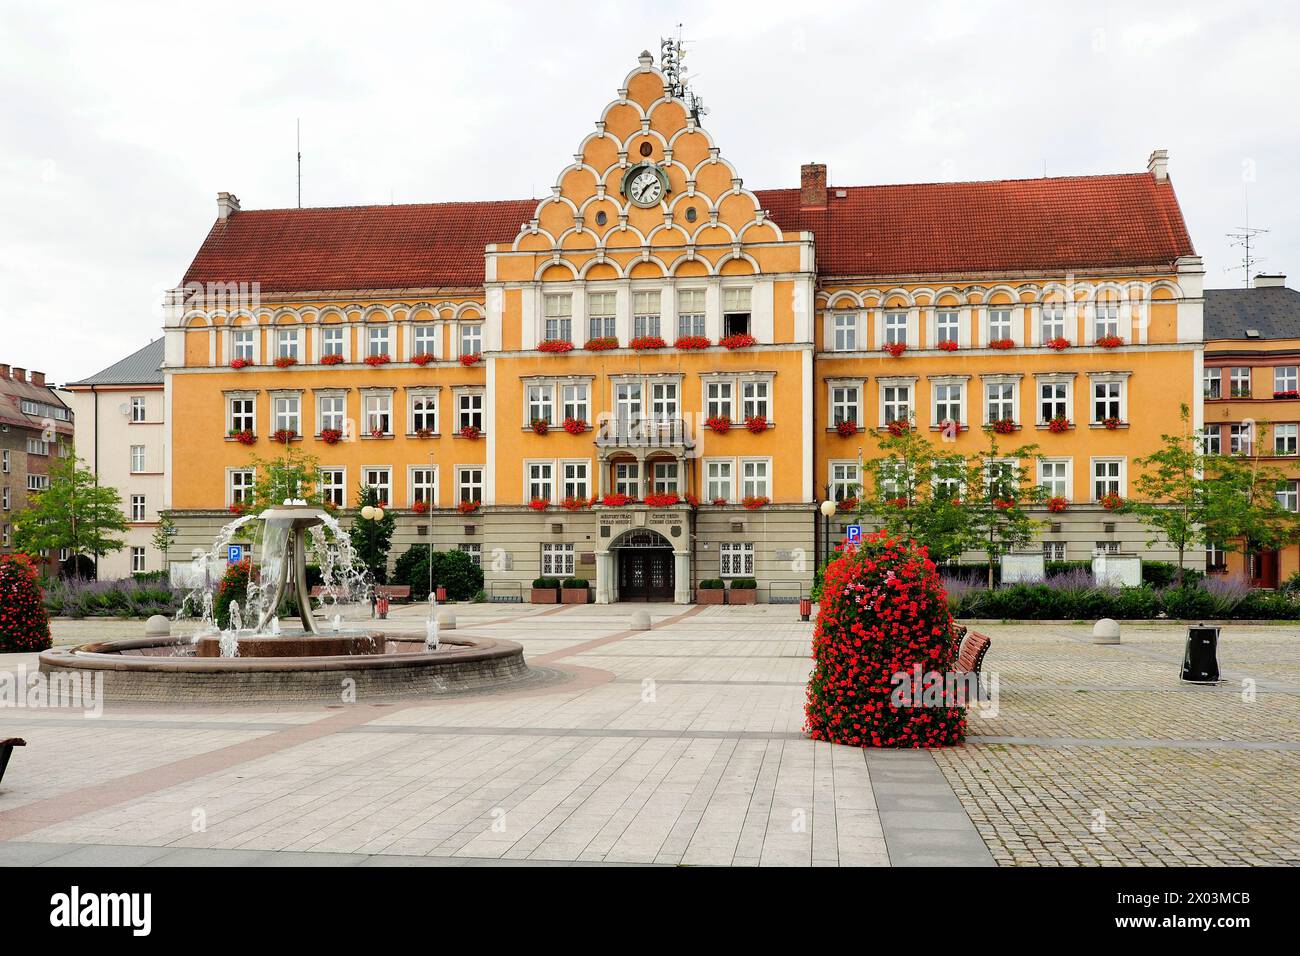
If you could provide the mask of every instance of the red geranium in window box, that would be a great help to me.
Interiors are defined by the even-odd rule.
[[[237,502],[229,505],[227,512],[238,515],[243,514],[245,510],[243,503]]]
[[[905,343],[899,342],[887,343],[881,348],[893,357],[899,357],[906,351],[907,347]]]
[[[716,415],[708,418],[705,423],[708,428],[716,433],[721,434],[728,432],[731,427],[731,421],[728,416],[720,415]]]
[[[240,358],[236,358],[230,361],[230,368],[236,370],[252,366],[255,363],[250,359]]]
[[[423,500],[416,500],[411,507],[412,512],[416,514],[426,514],[429,510],[429,504]]]
[[[1105,510],[1112,511],[1117,511],[1123,508],[1125,503],[1121,497],[1115,493],[1108,493],[1100,498],[1098,502]]]
[[[573,435],[578,435],[587,430],[588,426],[587,421],[571,417],[567,417],[563,424],[565,431]]]
[[[415,364],[422,367],[427,365],[436,360],[434,355],[427,353],[420,353],[413,356],[412,357],[411,361]]]
[[[668,507],[680,503],[681,499],[678,494],[669,492],[670,493],[653,493],[646,496],[644,501],[647,506],[654,507]]]
[[[434,429],[427,427],[416,429],[415,434],[420,439],[428,439],[434,436]]]
[[[482,361],[482,353],[467,353],[459,357],[460,364],[466,367],[472,367]]]
[[[727,499],[722,497],[713,498],[711,503],[715,506],[723,506],[728,503]]]
[[[1011,339],[999,339],[990,341],[988,346],[990,349],[1003,350],[1008,350],[1014,348],[1016,343]]]
[[[475,512],[479,509],[481,502],[477,500],[463,500],[457,504],[458,511],[463,514],[469,514]]]
[[[937,343],[937,349],[950,352],[959,350],[959,344],[957,341],[949,340],[945,340]]]
[[[760,495],[758,496],[747,496],[742,499],[742,505],[749,510],[755,510],[760,509],[770,503],[770,497]]]
[[[246,445],[251,445],[255,443],[256,437],[251,429],[245,429],[241,430],[230,430],[227,435],[233,438],[241,444]]]
[[[887,429],[891,435],[897,437],[909,433],[911,429],[909,422],[905,420],[896,419],[888,422]]]
[[[567,497],[562,503],[562,507],[571,512],[579,511],[585,509],[589,503],[586,499],[578,497]]]
[[[387,434],[384,429],[376,427],[369,432],[371,438],[378,439],[386,438]]]
[[[458,434],[462,437],[471,440],[477,440],[481,435],[481,431],[476,425],[465,425],[459,429]]]
[[[338,429],[327,428],[322,430],[320,434],[321,440],[325,443],[331,445],[337,444],[343,437],[342,431]]]
[[[288,356],[279,356],[274,361],[275,368],[284,369],[298,364],[298,360],[296,358]]]
[[[1123,423],[1120,418],[1109,417],[1104,419],[1102,423],[1105,428],[1109,430],[1117,430]]]
[[[611,507],[619,507],[630,503],[635,500],[630,496],[620,493],[608,493],[601,498],[601,504]]]
[[[320,364],[328,366],[342,364],[344,361],[344,357],[340,354],[323,354],[320,359]]]
[[[391,363],[391,356],[385,353],[381,354],[369,355],[364,358],[364,364],[373,367],[377,367]]]
[[[765,416],[753,416],[746,419],[746,427],[751,433],[756,434],[762,433],[768,429],[769,425]]]
[[[534,419],[530,424],[531,429],[535,434],[543,436],[549,433],[549,422],[543,419]]]
[[[1018,426],[1013,419],[1001,419],[991,423],[992,430],[998,434],[1010,434],[1015,432]]]
[[[1047,425],[1049,431],[1055,433],[1062,433],[1068,431],[1071,426],[1070,420],[1064,416],[1057,416],[1050,420]]]
[[[685,495],[684,500],[687,504],[693,508],[698,508],[700,504],[699,498],[695,495],[689,493]]]
[[[1102,348],[1109,349],[1113,349],[1118,347],[1123,344],[1123,339],[1117,335],[1106,335],[1096,339],[1096,345]]]
[[[548,339],[540,342],[537,346],[537,351],[548,353],[565,353],[573,350],[574,347],[572,342],[566,340],[552,339]]]
[[[653,350],[665,348],[666,344],[665,340],[658,336],[646,335],[634,338],[629,342],[629,347],[636,351]]]
[[[836,430],[839,435],[846,438],[854,436],[858,433],[858,426],[855,421],[843,420],[836,423]]]
[[[530,499],[529,506],[533,511],[545,511],[550,505],[549,499],[542,497]]]
[[[1046,347],[1059,352],[1069,348],[1071,344],[1068,339],[1062,336],[1053,338],[1044,343]]]
[[[843,513],[856,511],[859,505],[859,499],[856,497],[847,497],[838,501],[836,506],[838,512]]]
[[[709,348],[712,343],[707,337],[697,336],[681,336],[675,340],[674,347],[680,350],[701,350]]]
[[[884,503],[896,509],[902,509],[908,507],[908,499],[905,497],[898,497],[889,499]]]
[[[1016,499],[1011,499],[995,498],[993,501],[993,506],[999,510],[1006,511],[1016,507],[1017,503]]]
[[[272,440],[278,443],[284,444],[288,443],[297,437],[297,432],[292,429],[277,429],[272,436]]]
[[[1282,390],[1278,391],[1273,391],[1273,399],[1293,399],[1300,398],[1300,391],[1294,390]]]
[[[1062,513],[1067,509],[1068,503],[1066,498],[1059,496],[1053,496],[1047,500],[1047,508],[1050,513]]]
[[[619,345],[617,337],[598,337],[590,339],[585,343],[584,348],[590,351],[601,351],[617,349]]]
[[[719,344],[724,347],[732,350],[750,347],[756,345],[757,341],[755,337],[747,333],[738,333],[724,337],[720,340]]]

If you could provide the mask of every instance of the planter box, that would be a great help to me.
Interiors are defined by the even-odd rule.
[[[696,603],[702,605],[723,605],[725,598],[727,592],[723,589],[697,589],[696,594]]]
[[[560,588],[560,603],[567,604],[585,604],[589,603],[589,588]]]
[[[547,589],[532,588],[530,601],[534,604],[554,604],[558,603],[558,589],[545,588]]]
[[[727,594],[728,594],[727,603],[730,605],[751,605],[756,603],[757,589],[728,589]]]

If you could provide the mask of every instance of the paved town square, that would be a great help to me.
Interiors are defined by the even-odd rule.
[[[1300,673],[1290,627],[1226,626],[1219,646],[1224,680],[1217,688],[1179,685],[1183,626],[1125,624],[1120,646],[1094,646],[1088,625],[978,624],[993,642],[983,670],[997,678],[997,697],[983,713],[972,709],[966,746],[932,751],[866,750],[811,741],[801,732],[812,628],[792,606],[717,607],[650,605],[652,630],[633,630],[627,606],[476,605],[457,605],[457,635],[518,640],[538,677],[521,689],[431,699],[358,700],[354,703],[217,706],[107,703],[97,719],[68,709],[0,708],[0,736],[27,739],[0,788],[0,865],[330,865],[643,864],[699,866],[1128,865],[1300,864]],[[141,621],[54,621],[55,644],[139,634]],[[419,607],[396,607],[382,627],[408,631],[421,623]],[[35,670],[35,655],[5,655],[0,671]]]

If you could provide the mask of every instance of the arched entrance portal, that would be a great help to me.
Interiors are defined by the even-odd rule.
[[[673,548],[667,538],[655,531],[642,528],[627,531],[610,545],[610,550],[614,552],[617,587],[617,599],[621,601],[657,601],[672,602],[675,598],[675,560]]]

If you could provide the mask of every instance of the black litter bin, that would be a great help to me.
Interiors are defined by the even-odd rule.
[[[1183,682],[1207,684],[1219,683],[1220,671],[1217,659],[1217,646],[1220,628],[1216,626],[1195,625],[1188,627],[1184,661],[1182,667],[1180,678]]]

